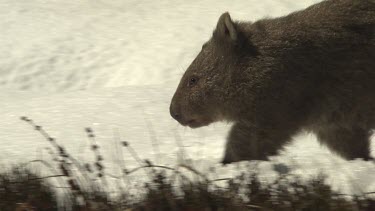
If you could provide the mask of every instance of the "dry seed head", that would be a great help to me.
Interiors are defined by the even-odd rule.
[[[69,178],[68,183],[73,191],[79,191],[80,190],[79,187],[74,179],[70,179]]]
[[[61,163],[60,165],[60,169],[64,176],[65,176],[69,177],[70,175],[70,174],[65,165],[63,164],[65,163]]]
[[[90,164],[86,163],[85,165],[85,169],[89,172],[92,173],[92,170]]]
[[[101,171],[105,168],[104,167],[101,163],[97,162],[96,161],[95,165],[99,171]]]
[[[152,164],[150,160],[147,159],[145,159],[144,163],[145,161],[146,165],[150,167],[151,165],[152,167]]]
[[[97,156],[97,161],[103,161],[104,160],[102,156],[100,155]]]
[[[21,116],[20,119],[24,121],[29,122],[30,120],[25,116]]]
[[[127,175],[128,173],[129,175],[129,172],[125,167],[123,170],[123,173]]]

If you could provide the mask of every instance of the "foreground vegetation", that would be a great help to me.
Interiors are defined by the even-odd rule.
[[[330,186],[326,184],[324,176],[320,175],[307,181],[303,180],[296,176],[281,173],[273,183],[262,182],[256,173],[243,173],[236,177],[219,181],[210,179],[196,170],[192,167],[181,165],[181,167],[197,176],[193,179],[178,169],[155,165],[149,161],[143,161],[139,159],[128,143],[123,142],[123,146],[127,148],[140,163],[140,167],[132,170],[124,169],[124,177],[116,179],[121,180],[139,169],[146,169],[150,180],[142,186],[142,194],[133,194],[129,189],[117,186],[116,196],[111,195],[110,186],[107,180],[110,175],[106,174],[99,148],[95,141],[95,135],[91,129],[86,129],[88,136],[92,141],[92,149],[97,158],[93,164],[82,163],[74,158],[39,126],[34,124],[30,119],[23,116],[22,120],[26,121],[42,134],[52,145],[52,154],[55,158],[53,164],[42,160],[36,160],[31,163],[39,163],[51,171],[53,175],[45,175],[30,169],[30,163],[13,167],[0,173],[0,211],[17,210],[77,210],[81,211],[112,210],[192,210],[274,210],[287,211],[291,210],[318,211],[338,210],[343,211],[350,210],[375,210],[375,200],[371,198],[371,194],[366,194],[359,196],[342,195],[332,190]],[[219,186],[217,182],[226,183]]]
[[[290,179],[281,176],[272,184],[263,184],[255,174],[249,175],[244,174],[228,181],[226,188],[215,188],[211,182],[192,182],[188,180],[176,187],[172,181],[163,171],[155,172],[152,183],[145,185],[145,193],[140,200],[135,200],[129,197],[128,193],[124,192],[121,197],[111,199],[106,192],[97,191],[93,192],[83,192],[81,200],[77,191],[71,187],[67,189],[70,204],[58,205],[54,187],[28,170],[16,166],[12,171],[0,174],[0,211],[17,210],[64,210],[68,209],[79,210],[192,210],[279,210],[283,211],[296,210],[326,211],[333,210],[341,211],[358,210],[375,210],[375,201],[368,197],[353,196],[349,198],[334,192],[328,185],[324,184],[324,177],[318,177],[307,182],[303,182],[297,178]]]

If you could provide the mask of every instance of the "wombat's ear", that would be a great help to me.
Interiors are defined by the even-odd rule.
[[[220,17],[217,24],[216,30],[214,31],[214,35],[221,37],[219,38],[224,38],[232,41],[236,41],[237,39],[237,32],[235,24],[232,20],[228,12],[224,12]]]

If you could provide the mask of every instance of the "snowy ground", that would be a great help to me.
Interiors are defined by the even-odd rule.
[[[24,122],[19,120],[19,116],[28,116],[42,126],[74,155],[83,160],[93,160],[93,154],[89,149],[89,142],[84,131],[84,127],[93,127],[109,173],[120,175],[120,149],[124,154],[124,163],[130,168],[138,166],[132,157],[120,145],[120,141],[128,141],[142,158],[152,160],[156,163],[171,166],[176,165],[179,149],[177,141],[180,136],[186,155],[186,159],[202,172],[208,172],[211,167],[216,167],[217,178],[236,175],[241,165],[230,165],[222,168],[218,163],[222,155],[225,137],[230,125],[220,123],[194,130],[182,127],[170,118],[168,111],[170,99],[184,70],[199,50],[202,43],[209,38],[219,16],[223,11],[229,11],[234,19],[251,20],[269,16],[276,17],[305,7],[319,1],[315,0],[294,1],[290,0],[274,1],[270,0],[258,1],[254,0],[220,1],[213,0],[201,1],[165,1],[115,0],[111,1],[99,0],[77,0],[73,1],[59,0],[0,0],[0,98],[0,109],[2,121],[0,123],[0,162],[5,163],[23,162],[39,158],[48,159],[48,155],[43,148],[51,146],[40,135]],[[297,140],[279,156],[272,158],[272,162],[261,162],[258,167],[261,174],[266,177],[276,174],[272,169],[273,163],[283,163],[289,166],[293,172],[302,175],[311,175],[321,171],[329,176],[328,180],[336,189],[348,193],[357,193],[375,190],[375,167],[373,163],[357,160],[348,162],[334,156],[318,145],[314,135],[302,134],[294,138]]]

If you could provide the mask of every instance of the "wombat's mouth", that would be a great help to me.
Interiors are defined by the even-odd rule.
[[[210,124],[211,122],[207,120],[202,120],[194,119],[190,119],[192,120],[188,120],[185,124],[182,125],[186,126],[189,126],[191,128],[196,128],[206,126]]]

